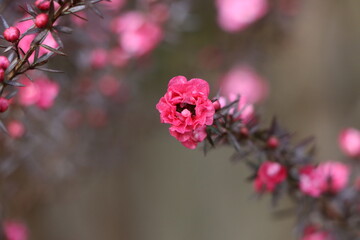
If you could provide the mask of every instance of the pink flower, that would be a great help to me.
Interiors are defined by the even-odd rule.
[[[28,238],[28,230],[26,226],[23,223],[15,221],[5,221],[4,224],[4,232],[6,239],[7,240],[27,240]]]
[[[22,38],[19,42],[19,47],[26,53],[30,48],[30,46],[32,42],[37,35],[38,34],[31,34]],[[25,33],[27,30],[33,26],[33,20],[29,20],[27,21],[20,22],[15,25],[19,29],[21,34]],[[50,32],[42,43],[53,48],[58,48],[58,45]],[[42,47],[40,47],[39,53],[39,57],[49,52],[51,52],[50,51]],[[30,63],[34,61],[34,54],[32,54],[29,59]]]
[[[348,128],[341,131],[339,138],[339,143],[340,147],[345,154],[351,157],[360,157],[360,131],[354,128]]]
[[[272,192],[275,190],[276,186],[285,180],[287,176],[287,171],[285,167],[278,163],[277,162],[265,161],[260,167],[257,173],[257,178],[256,178],[254,183],[254,187],[257,192],[264,192],[262,191]]]
[[[313,226],[309,226],[305,228],[303,238],[302,236],[301,240],[330,240],[330,237],[328,232],[320,230]]]
[[[24,80],[21,82],[26,82],[26,87],[20,88],[19,95],[19,103],[24,106],[27,106],[36,104],[39,108],[46,109],[50,108],[53,104],[55,99],[59,92],[59,86],[57,83],[50,80],[46,78],[40,78],[33,82],[28,81]]]
[[[244,29],[254,22],[260,19],[267,13],[268,9],[268,5],[267,0],[216,0],[216,5],[218,12],[218,22],[221,28],[226,31],[230,32],[234,32],[239,31]]]
[[[25,132],[25,128],[22,122],[15,120],[13,120],[7,124],[7,129],[10,136],[11,137],[15,139],[21,138],[24,134]]]
[[[308,166],[305,167],[300,170],[300,190],[304,193],[313,197],[319,197],[323,193],[329,192],[336,193],[342,190],[347,185],[349,175],[349,171],[348,167],[344,164],[339,162],[334,162],[331,161],[320,164],[318,167]]]
[[[152,21],[146,16],[140,12],[132,11],[125,14],[115,19],[113,23],[113,29],[115,33],[119,34],[119,43],[122,48],[126,52],[131,55],[137,57],[143,56],[151,51],[159,44],[163,37],[163,32],[159,25]]]
[[[213,104],[208,98],[209,92],[209,86],[207,82],[201,79],[192,79],[188,81],[184,76],[178,76],[171,79],[168,85],[168,89],[165,95],[160,100],[156,106],[157,109],[160,113],[161,122],[171,124],[170,129],[170,134],[180,141],[184,146],[192,149],[196,148],[197,144],[205,139],[206,135],[205,130],[206,125],[211,125],[213,122],[213,116],[215,112]]]
[[[232,99],[235,99],[239,95],[246,98],[248,103],[253,104],[251,103],[256,103],[262,100],[267,97],[268,93],[268,85],[251,67],[247,66],[236,66],[229,71],[222,79],[220,84],[222,95]]]
[[[300,169],[300,181],[299,186],[301,191],[304,193],[313,197],[318,197],[322,194],[323,178],[320,174],[320,173],[316,171],[316,167],[312,166],[306,166]]]

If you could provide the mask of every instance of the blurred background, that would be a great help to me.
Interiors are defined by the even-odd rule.
[[[233,151],[229,148],[214,149],[206,157],[201,150],[188,150],[168,134],[168,126],[161,124],[155,106],[166,90],[169,79],[179,74],[191,78],[203,78],[210,83],[212,96],[216,96],[224,76],[236,66],[249,66],[268,87],[268,96],[255,103],[266,125],[275,114],[280,122],[299,137],[316,136],[318,160],[342,160],[337,141],[339,130],[348,126],[359,127],[360,108],[359,87],[360,70],[358,66],[360,53],[360,2],[356,0],[302,0],[267,0],[266,10],[237,29],[229,29],[219,21],[222,1],[183,0],[173,1],[138,1],[128,0],[116,10],[103,6],[104,20],[99,19],[92,11],[85,12],[90,21],[80,26],[69,21],[75,29],[72,36],[64,36],[65,50],[69,57],[58,57],[49,64],[66,72],[60,76],[52,73],[47,76],[60,83],[60,94],[50,110],[20,107],[8,117],[22,119],[27,128],[26,134],[18,139],[3,139],[3,161],[1,167],[7,171],[2,180],[3,215],[7,218],[23,220],[28,226],[31,239],[73,240],[87,239],[161,240],[274,239],[295,239],[293,230],[294,216],[275,218],[275,212],[292,206],[286,199],[275,210],[267,197],[259,200],[254,197],[251,183],[245,182],[248,175],[246,166],[228,161]],[[167,15],[162,24],[163,38],[145,53],[125,55],[126,63],[109,67],[109,58],[98,66],[92,59],[93,49],[114,49],[118,43],[113,36],[125,20],[114,23],[115,19],[128,11],[151,12],[153,5],[163,3],[166,10],[156,12],[152,17]],[[121,82],[120,90],[110,99],[88,90],[88,85],[96,85],[98,80],[109,75]],[[16,6],[27,1],[7,2],[2,11],[12,21],[23,14]],[[77,116],[83,116],[82,120],[77,121]],[[112,81],[105,84],[113,87]],[[97,110],[92,115],[94,105]]]

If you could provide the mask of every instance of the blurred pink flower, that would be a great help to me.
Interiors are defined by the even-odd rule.
[[[113,66],[118,67],[124,67],[128,63],[130,56],[129,54],[125,52],[122,48],[118,47],[113,49],[109,52],[109,61]]]
[[[170,129],[170,134],[176,138],[186,147],[192,149],[196,148],[198,142],[203,141],[206,136],[205,129],[206,125],[211,125],[213,122],[213,116],[215,112],[212,102],[208,99],[209,91],[209,86],[207,82],[201,79],[192,79],[188,81],[184,76],[178,76],[171,79],[168,85],[168,89],[165,95],[160,100],[156,106],[157,109],[160,113],[161,122],[171,124]]]
[[[7,125],[7,129],[10,137],[15,138],[15,139],[20,138],[24,135],[25,131],[25,127],[22,122],[15,120],[11,120]]]
[[[268,4],[267,0],[216,0],[216,5],[218,13],[218,23],[222,29],[226,31],[231,32],[239,31],[244,29],[254,22],[260,19],[267,13],[268,9]]]
[[[19,103],[24,106],[27,106],[36,104],[39,108],[46,109],[50,108],[53,104],[55,99],[59,92],[59,86],[57,83],[50,80],[46,78],[38,78],[33,83],[27,80],[22,81],[27,86],[20,88],[19,95]]]
[[[112,96],[116,95],[119,91],[120,90],[121,82],[113,76],[111,75],[106,75],[102,77],[101,77],[98,83],[99,91],[105,96]]]
[[[257,173],[257,176],[254,183],[254,187],[257,192],[264,192],[262,191],[272,192],[275,190],[276,186],[285,180],[287,176],[287,171],[285,167],[278,163],[277,162],[265,161],[260,167]]]
[[[268,85],[251,67],[247,66],[240,66],[242,65],[233,67],[221,80],[220,83],[220,87],[222,95],[232,99],[236,99],[240,95],[241,97],[245,97],[250,104],[259,102],[267,97],[268,93]]]
[[[339,143],[340,147],[344,153],[350,157],[360,157],[360,131],[354,128],[349,128],[342,130],[339,137]]]
[[[255,110],[253,105],[248,103],[246,97],[240,97],[238,104],[238,110],[240,113],[240,115],[236,116],[236,119],[241,119],[244,123],[248,123],[255,115]],[[227,101],[225,97],[219,97],[218,102],[219,100],[220,106],[221,108],[225,107],[228,104],[236,100],[237,96],[233,95],[231,95],[229,99],[229,101]],[[228,113],[233,114],[234,110],[235,109],[230,109]]]
[[[299,186],[301,191],[306,194],[313,197],[318,197],[322,194],[322,190],[323,178],[316,170],[316,167],[312,166],[306,166],[300,169],[300,181]]]
[[[330,240],[330,237],[328,232],[320,230],[313,226],[309,226],[305,228],[303,238],[302,236],[301,240]]]
[[[163,32],[160,26],[154,22],[148,17],[140,12],[132,11],[124,14],[113,21],[113,31],[119,35],[119,43],[122,49],[126,52],[132,56],[139,57],[145,55],[151,51],[159,44],[163,37]]]
[[[90,63],[93,68],[98,69],[102,68],[106,66],[108,61],[108,54],[106,50],[104,49],[99,48],[93,50],[90,55]]]
[[[7,240],[27,240],[28,238],[28,230],[25,224],[22,223],[17,221],[5,221],[4,224],[4,232],[6,239]]]
[[[319,197],[322,193],[327,192],[336,193],[342,190],[346,185],[348,181],[349,175],[349,169],[345,164],[338,162],[328,161],[330,162],[321,163],[318,167],[308,166],[305,167],[300,170],[300,188],[302,192],[313,197]]]
[[[37,35],[38,34],[31,34],[22,38],[19,42],[19,47],[26,53],[30,48],[30,46],[32,42]],[[28,29],[32,27],[34,24],[32,20],[27,20],[29,21],[18,22],[15,26],[19,29],[21,34],[25,33]],[[58,45],[50,32],[42,43],[53,48],[58,48]],[[50,51],[42,47],[40,47],[39,53],[39,57],[49,52],[51,52]],[[30,63],[34,61],[34,54],[32,54],[29,59]]]

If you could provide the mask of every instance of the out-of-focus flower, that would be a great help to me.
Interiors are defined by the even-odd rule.
[[[59,92],[59,86],[57,83],[50,80],[46,78],[39,78],[33,82],[25,80],[21,81],[25,83],[26,87],[21,88],[19,92],[19,103],[24,106],[34,105],[34,104],[43,109],[47,109],[51,107],[54,103],[55,98],[56,98]]]
[[[4,224],[3,229],[4,227],[4,232],[6,239],[7,240],[27,240],[28,238],[28,230],[25,224],[22,223],[17,221],[5,221]]]
[[[124,67],[128,63],[130,56],[127,52],[125,52],[122,48],[118,47],[113,49],[109,52],[109,61],[113,66],[118,67]]]
[[[101,78],[100,79],[98,83],[99,90],[104,96],[108,96],[108,97],[116,95],[119,92],[121,84],[119,80],[117,80],[114,76],[110,75],[106,75]]]
[[[15,138],[15,139],[20,138],[24,135],[25,131],[25,127],[23,123],[19,121],[15,120],[11,120],[7,125],[7,129],[10,137]]]
[[[99,48],[94,50],[93,50],[90,55],[90,63],[93,68],[99,69],[104,67],[105,66],[106,66],[108,58],[108,54],[106,50],[104,49]]]
[[[342,130],[339,136],[339,143],[340,147],[345,154],[351,157],[360,157],[360,131],[354,128],[349,128]]]
[[[163,32],[160,26],[154,22],[148,17],[142,13],[135,11],[131,11],[133,12],[128,12],[117,18],[113,22],[113,31],[119,35],[119,43],[122,49],[126,52],[132,56],[139,57],[145,55],[151,51],[159,44],[163,37]]]
[[[19,42],[19,46],[25,53],[30,50],[30,46],[37,34],[29,34],[31,35],[27,35],[20,40]],[[21,34],[25,33],[27,30],[33,26],[33,21],[31,20],[27,20],[29,21],[18,22],[15,26],[19,29]],[[43,40],[43,44],[51,47],[56,49],[58,46],[57,42],[56,42],[51,33],[48,33],[48,34],[44,41]],[[42,47],[40,47],[39,53],[39,57],[51,51]],[[33,54],[29,57],[29,61],[32,62],[34,61],[34,54]]]
[[[221,91],[222,95],[227,97],[230,99],[236,99],[239,95],[246,98],[247,102],[251,104],[256,103],[262,100],[267,97],[268,93],[268,85],[251,67],[247,66],[243,66],[239,65],[234,67],[221,79],[220,84]]]
[[[248,103],[247,98],[244,96],[241,96],[237,105],[237,109],[240,114],[237,117],[236,115],[236,119],[241,119],[244,123],[248,123],[255,115],[255,110],[253,105]],[[234,101],[239,97],[234,94],[233,94],[228,98],[228,102],[227,99],[224,97],[219,97],[218,101],[219,101],[221,108],[222,108]],[[229,110],[230,115],[231,114],[233,114],[235,109],[233,108]]]
[[[162,3],[157,3],[153,5],[152,4],[150,11],[150,17],[154,22],[163,23],[167,21],[169,17],[169,9],[167,5]]]
[[[260,167],[257,173],[257,176],[254,183],[254,187],[257,192],[264,192],[262,191],[272,192],[275,190],[276,186],[285,180],[287,176],[287,172],[286,168],[279,163],[275,162],[267,161],[265,161]]]
[[[230,32],[234,32],[242,30],[249,26],[249,25],[263,17],[268,11],[268,4],[267,0],[216,0],[216,5],[218,13],[218,23],[223,30]]]
[[[302,236],[301,240],[329,240],[331,239],[329,233],[325,231],[320,230],[313,226],[309,226],[305,228],[303,238]]]
[[[160,100],[156,106],[157,109],[160,113],[161,122],[171,124],[170,130],[170,134],[180,141],[185,147],[192,149],[196,148],[197,144],[205,139],[206,135],[205,130],[206,125],[211,125],[213,122],[213,116],[215,112],[213,104],[208,98],[209,92],[209,86],[207,82],[201,79],[192,79],[188,81],[184,76],[178,76],[171,79],[168,85],[168,89],[165,95]]]
[[[98,128],[103,127],[107,124],[108,118],[106,113],[103,109],[99,108],[91,108],[87,115],[88,121],[90,126]]]
[[[305,167],[300,170],[300,188],[302,192],[313,197],[319,197],[323,193],[328,192],[332,193],[336,193],[342,190],[346,185],[348,181],[349,173],[349,169],[345,164],[338,162],[328,161],[330,162],[321,163],[318,167],[308,166]]]

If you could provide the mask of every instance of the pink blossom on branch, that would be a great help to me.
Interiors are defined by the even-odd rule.
[[[360,131],[354,128],[348,128],[343,130],[340,134],[339,139],[339,144],[341,149],[344,153],[350,157],[360,157]]]
[[[221,79],[220,84],[221,94],[231,99],[236,99],[239,95],[246,98],[248,103],[250,104],[259,102],[266,98],[268,94],[268,85],[266,81],[262,77],[256,73],[254,69],[249,66],[243,65],[239,65],[234,67]]]
[[[308,166],[305,167],[300,170],[300,190],[304,193],[313,197],[318,197],[324,193],[337,193],[346,187],[350,173],[348,168],[345,164],[338,162],[328,161],[330,162],[321,163],[318,167]]]
[[[213,124],[213,116],[215,112],[213,104],[208,98],[209,92],[210,92],[208,83],[204,80],[195,78],[188,81],[184,76],[178,76],[171,79],[168,85],[168,89],[165,95],[160,100],[156,106],[157,109],[160,113],[160,118],[162,123],[167,123],[171,125],[169,130],[171,135],[181,142],[186,147],[192,149],[196,148],[197,144],[206,138],[205,126]]]
[[[264,192],[262,191],[272,192],[275,190],[276,186],[285,180],[287,176],[287,172],[286,168],[279,163],[275,162],[267,161],[265,161],[260,167],[257,173],[257,176],[254,183],[254,187],[257,192]]]
[[[331,239],[328,232],[321,230],[320,230],[313,226],[309,226],[305,228],[303,238],[302,236],[301,240],[329,240]]]
[[[262,18],[267,13],[268,9],[268,0],[216,0],[216,5],[218,13],[218,23],[223,30],[230,32],[234,32],[242,30],[246,28],[253,23],[258,20]]]

